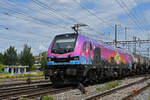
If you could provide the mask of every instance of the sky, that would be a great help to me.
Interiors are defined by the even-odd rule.
[[[104,41],[114,41],[114,28],[115,24],[119,26],[117,28],[118,36],[118,40],[125,40],[125,36],[124,31],[125,27],[127,27],[127,40],[133,40],[133,35],[143,40],[146,39],[150,39],[150,0],[0,0],[0,52],[3,52],[11,45],[16,47],[18,54],[23,48],[24,44],[27,44],[32,47],[32,51],[34,55],[38,55],[38,53],[43,51],[47,51],[50,43],[56,35],[61,34],[67,33],[71,33],[74,31],[70,28],[75,24],[80,23],[89,25],[86,27],[82,27],[79,32],[94,39]],[[136,46],[138,46],[139,50],[146,50],[149,46],[149,44],[145,44],[141,46],[140,44]],[[129,47],[132,48],[132,45]]]

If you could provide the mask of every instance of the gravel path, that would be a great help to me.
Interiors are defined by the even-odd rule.
[[[82,94],[80,90],[76,89],[62,93],[54,95],[52,95],[54,98],[54,100],[84,100],[84,98],[85,98],[89,95],[95,94],[98,93],[102,93],[100,91],[96,90],[97,88],[101,87],[101,88],[105,86],[106,83],[102,84],[86,87],[88,88],[88,92],[86,94]],[[126,79],[128,78],[121,80],[117,80],[119,81],[123,84],[121,84],[119,86],[131,83],[142,79],[143,78],[145,77],[140,77],[138,78],[134,78]],[[111,98],[107,97],[106,98],[110,98],[108,99],[103,98],[105,99],[100,99],[102,100],[121,100],[119,99],[112,99],[112,96],[109,97]],[[117,96],[119,96],[118,94]],[[114,94],[113,95],[114,97]]]

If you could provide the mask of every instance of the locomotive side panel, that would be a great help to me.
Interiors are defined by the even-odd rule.
[[[46,69],[50,76],[53,83],[75,83],[82,82],[80,83],[91,82],[98,82],[105,79],[105,78],[120,77],[126,76],[131,74],[134,69],[134,72],[142,70],[143,72],[144,67],[139,66],[142,65],[144,66],[145,62],[145,58],[141,56],[135,54],[131,54],[121,49],[115,48],[112,47],[102,42],[99,42],[92,39],[86,37],[80,34],[62,34],[64,35],[59,35],[55,37],[49,48],[47,58],[48,58],[47,65],[47,69]]]

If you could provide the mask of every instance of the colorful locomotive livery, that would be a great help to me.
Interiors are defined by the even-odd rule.
[[[85,84],[91,82],[100,82],[106,79],[111,78],[125,77],[126,76],[136,74],[142,74],[147,72],[149,68],[150,62],[149,64],[150,59],[141,56],[136,54],[130,53],[121,49],[117,48],[114,48],[102,42],[97,41],[84,36],[85,35],[77,34],[62,34],[56,36],[50,45],[47,56],[47,66],[45,72],[45,76],[50,78],[54,85],[55,84],[76,84],[80,82],[81,83]]]

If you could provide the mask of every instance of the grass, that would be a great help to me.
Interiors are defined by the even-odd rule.
[[[45,96],[41,99],[44,100],[53,100],[53,97],[51,96]]]
[[[150,100],[150,93],[148,96],[148,100]],[[150,85],[148,88],[150,92]]]
[[[150,100],[150,93],[148,96],[148,100]]]
[[[105,89],[105,87],[100,87],[95,89],[98,91],[104,91]]]
[[[7,79],[15,79],[22,78],[35,77],[35,78],[38,77],[43,77],[43,72],[32,72],[32,73],[18,74],[10,75],[12,74],[4,73],[0,73],[0,80]]]
[[[43,95],[42,100],[54,100],[52,96],[44,96]],[[17,100],[30,100],[28,98],[24,98],[22,97]],[[40,100],[41,100],[41,99],[40,98]]]
[[[148,88],[150,91],[150,86]]]
[[[95,88],[97,89],[95,90],[102,91],[109,90],[116,87],[117,86],[121,84],[123,84],[119,81],[112,81],[114,82],[110,82],[106,83],[104,87]]]

